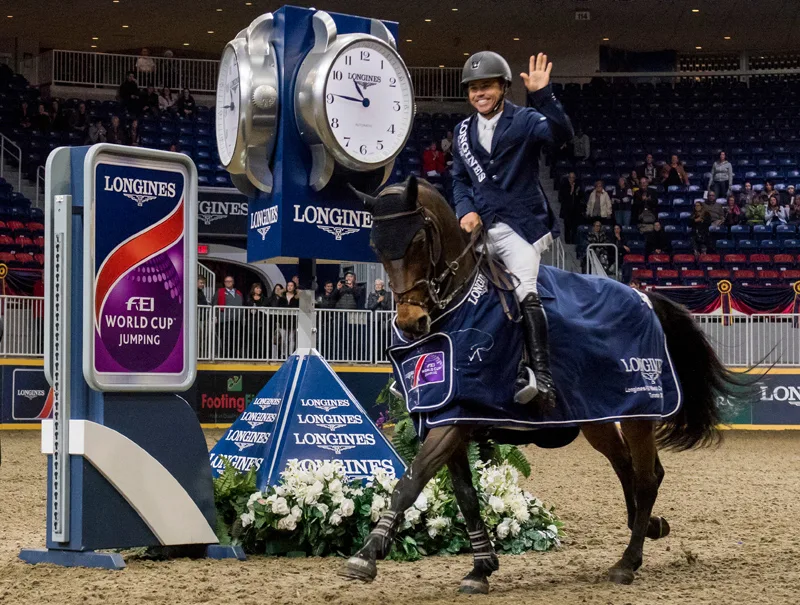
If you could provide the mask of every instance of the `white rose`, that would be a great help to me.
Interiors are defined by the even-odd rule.
[[[377,521],[380,517],[386,505],[385,499],[381,496],[375,495],[372,502],[371,507],[371,519],[373,522]]]
[[[333,514],[332,514],[328,521],[332,526],[338,526],[341,524],[342,520],[342,516],[336,513],[335,513]]]
[[[503,513],[506,507],[504,501],[500,498],[496,496],[490,496],[489,501],[489,507],[497,513]]]
[[[354,501],[348,498],[342,500],[340,507],[342,517],[347,517],[351,516],[354,512]]]
[[[424,491],[422,492],[415,501],[413,506],[420,511],[425,512],[428,508],[428,498]]]
[[[519,533],[521,528],[519,523],[515,520],[512,520],[509,526],[510,532],[512,536],[516,537]]]
[[[510,531],[510,519],[506,518],[496,527],[496,534],[498,539],[505,539],[508,535]]]
[[[247,504],[247,508],[251,510],[252,510],[253,506],[254,503],[258,500],[263,497],[263,494],[259,491],[252,493],[248,500]]]
[[[438,533],[438,529],[434,527],[428,527],[427,531],[429,536],[432,538],[436,537]]]
[[[255,519],[255,515],[252,511],[247,513],[243,513],[240,518],[243,528],[247,527],[253,523]]]
[[[293,531],[297,528],[297,518],[291,514],[279,520],[277,524],[277,530]]]
[[[414,507],[408,509],[405,513],[405,520],[410,526],[414,526],[419,522],[422,513]]]
[[[328,485],[328,489],[330,493],[335,494],[342,491],[342,482],[338,479],[333,479]]]
[[[327,481],[329,481],[333,479],[336,473],[336,468],[334,464],[330,461],[326,461],[321,464],[319,471],[323,478]]]
[[[323,517],[324,518],[327,514],[329,510],[329,508],[326,504],[322,503],[316,503],[315,508],[321,512]]]
[[[449,518],[442,516],[438,516],[433,518],[432,518],[427,521],[427,525],[430,529],[432,527],[438,530],[442,530],[447,528],[451,525],[451,521]]]
[[[287,502],[285,498],[279,496],[272,504],[272,512],[278,515],[287,515],[291,512]]]
[[[316,503],[317,498],[321,495],[324,489],[323,483],[319,481],[315,481],[312,485],[309,486],[306,492],[305,497],[305,502],[309,504]]]

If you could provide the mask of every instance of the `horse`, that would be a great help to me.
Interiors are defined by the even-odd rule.
[[[668,418],[629,418],[615,421],[577,423],[575,437],[579,429],[592,447],[608,459],[621,484],[626,505],[630,540],[620,559],[607,571],[609,581],[620,584],[631,584],[643,561],[644,539],[658,540],[670,534],[670,525],[664,517],[651,515],[665,472],[658,455],[659,448],[683,451],[720,442],[718,400],[731,396],[744,385],[721,362],[703,333],[685,309],[656,293],[635,293],[648,301],[652,320],[661,335],[683,393],[682,406]],[[373,217],[372,245],[387,272],[397,303],[396,328],[408,337],[424,337],[438,317],[444,314],[484,265],[475,236],[467,237],[449,204],[433,186],[412,176],[403,184],[389,185],[375,198],[356,191]],[[413,505],[423,488],[445,464],[450,472],[458,504],[465,520],[473,554],[473,567],[460,583],[459,592],[482,595],[489,592],[489,577],[500,565],[480,515],[480,507],[468,459],[468,444],[484,435],[482,428],[465,422],[432,427],[424,435],[420,451],[394,489],[389,509],[383,514],[359,551],[348,559],[339,573],[348,579],[370,582],[377,576],[377,560],[387,557],[404,511]],[[392,223],[388,235],[377,239],[375,227],[384,221]],[[616,288],[632,291],[628,286],[604,278]],[[603,279],[560,272],[578,279]],[[529,433],[549,434],[547,428]],[[513,404],[513,386],[508,405]]]

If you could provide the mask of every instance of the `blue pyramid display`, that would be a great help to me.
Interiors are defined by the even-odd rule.
[[[262,490],[279,482],[281,473],[290,461],[295,460],[310,468],[329,460],[340,466],[349,479],[367,479],[380,468],[399,478],[406,471],[403,461],[344,384],[317,351],[305,349],[292,355],[226,433],[211,452],[212,467],[218,476],[223,467],[220,457],[225,457],[239,470],[246,471],[255,465],[257,469],[257,487]],[[264,416],[259,415],[264,411],[256,404],[267,407],[268,413]],[[253,422],[264,423],[252,427]]]
[[[278,417],[284,397],[294,375],[298,360],[297,356],[291,356],[259,392],[252,402],[232,425],[210,452],[210,459],[213,477],[218,477],[225,468],[221,458],[224,458],[238,470],[245,473],[255,466],[259,469],[267,454],[270,437]]]

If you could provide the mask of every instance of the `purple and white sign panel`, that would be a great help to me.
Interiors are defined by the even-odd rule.
[[[180,154],[110,145],[97,145],[87,154],[84,167],[85,211],[84,256],[85,293],[84,322],[84,376],[92,388],[107,391],[152,391],[185,390],[193,383],[196,372],[196,236],[197,180],[195,167],[189,158]]]

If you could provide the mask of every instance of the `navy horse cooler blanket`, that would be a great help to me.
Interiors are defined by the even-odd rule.
[[[498,298],[505,295],[510,309],[518,309],[512,293],[498,290],[483,273],[477,273],[470,288],[433,323],[430,335],[410,342],[395,325],[393,329],[393,343],[388,352],[397,382],[421,439],[433,427],[459,423],[521,429],[568,427],[588,422],[607,422],[628,419],[664,419],[679,411],[682,399],[680,385],[667,350],[665,335],[648,299],[636,290],[610,279],[566,272],[547,266],[540,267],[539,290],[548,318],[551,368],[559,400],[555,409],[539,411],[536,406],[514,403],[514,384],[524,345],[519,320],[508,319]]]

